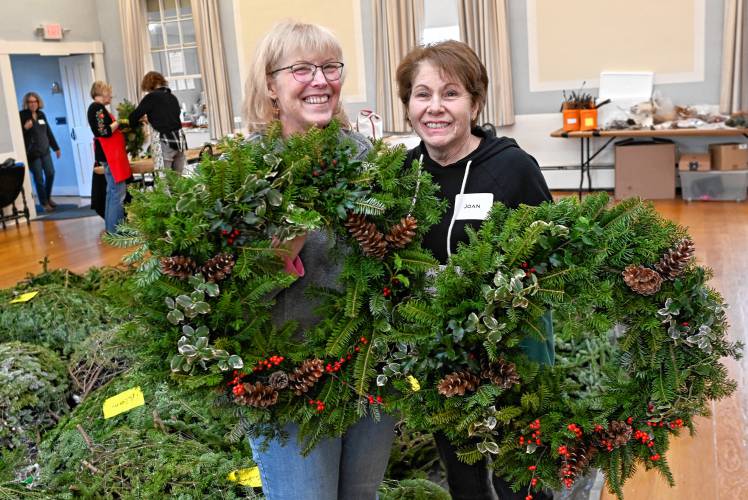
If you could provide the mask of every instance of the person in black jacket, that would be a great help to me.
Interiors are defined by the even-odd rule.
[[[180,117],[180,106],[178,100],[171,92],[164,77],[159,72],[151,71],[144,76],[140,88],[147,93],[129,117],[129,123],[134,124],[145,117],[150,124],[158,133],[160,137],[159,143],[164,161],[164,166],[182,174],[186,160],[186,140],[182,129]]]
[[[55,152],[57,159],[61,157],[61,152],[52,132],[46,116],[42,110],[44,106],[42,98],[35,92],[27,92],[23,98],[23,108],[20,112],[20,118],[23,129],[23,134],[28,162],[35,184],[39,202],[46,212],[52,211],[57,205],[51,198],[52,187],[54,181],[55,171],[50,152],[50,148]]]
[[[470,47],[462,42],[448,41],[415,49],[405,56],[397,70],[398,94],[405,107],[409,122],[422,141],[418,146],[407,153],[406,168],[415,160],[421,160],[424,170],[430,173],[439,186],[438,196],[449,201],[449,209],[440,222],[433,226],[424,237],[423,246],[432,252],[440,264],[445,264],[460,242],[468,242],[466,227],[478,228],[494,203],[500,201],[512,209],[521,204],[537,205],[552,198],[538,165],[534,158],[521,149],[513,139],[489,135],[477,126],[477,118],[484,106],[488,87],[488,77],[485,67]],[[525,493],[514,493],[507,482],[500,477],[500,471],[493,475],[489,473],[485,459],[471,466],[458,460],[456,450],[444,434],[436,432],[435,437],[438,450],[446,469],[450,493],[455,500],[493,500],[498,496],[501,500],[524,499]],[[552,322],[548,313],[542,322],[546,337],[542,342],[529,338],[523,340],[522,347],[529,358],[539,363],[552,364],[554,359]],[[550,498],[544,494],[534,494],[535,499]]]

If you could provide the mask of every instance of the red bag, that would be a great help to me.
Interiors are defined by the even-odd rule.
[[[124,134],[118,129],[113,132],[112,137],[98,137],[96,138],[101,146],[114,179],[117,183],[122,182],[130,178],[132,174],[126,150],[125,139]]]

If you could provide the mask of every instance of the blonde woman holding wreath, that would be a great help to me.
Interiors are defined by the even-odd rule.
[[[254,134],[248,140],[258,140],[269,123],[276,118],[281,122],[283,137],[303,133],[314,127],[324,128],[335,118],[342,124],[341,139],[352,139],[358,148],[358,159],[363,158],[371,146],[368,140],[356,132],[351,131],[340,100],[344,76],[343,54],[339,42],[331,32],[318,25],[293,22],[285,22],[275,26],[258,45],[246,87],[245,111],[250,129]],[[394,419],[383,413],[380,422],[366,416],[351,427],[342,437],[323,440],[306,456],[301,456],[297,428],[294,424],[284,429],[289,437],[285,442],[250,438],[254,458],[260,470],[264,494],[270,500],[374,500],[385,471],[394,435]],[[321,320],[313,311],[319,302],[303,293],[311,286],[334,287],[341,268],[330,252],[335,244],[324,231],[316,231],[286,243],[277,255],[285,261],[287,271],[298,276],[298,281],[277,296],[272,320],[279,325],[294,320],[300,325],[299,334]]]

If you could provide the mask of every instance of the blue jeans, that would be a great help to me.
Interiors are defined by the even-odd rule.
[[[289,425],[284,429],[289,435],[288,441],[284,444],[277,440],[270,441],[265,449],[263,438],[249,440],[255,461],[260,471],[264,496],[269,500],[376,500],[378,488],[383,479],[394,438],[394,418],[383,413],[379,422],[367,417],[356,423],[341,438],[329,438],[322,441],[305,457],[301,455],[298,440],[298,429],[296,425]]]
[[[115,234],[117,225],[124,220],[124,207],[123,203],[126,195],[126,181],[116,183],[114,179],[109,167],[107,163],[102,163],[104,168],[107,187],[105,210],[105,227],[107,232]]]
[[[55,171],[50,153],[44,154],[44,156],[30,160],[29,168],[32,174],[39,202],[43,206],[48,205],[52,190],[55,175]]]

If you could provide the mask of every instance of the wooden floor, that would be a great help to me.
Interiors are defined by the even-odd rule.
[[[624,487],[626,500],[650,500],[655,499],[702,500],[748,499],[748,360],[729,363],[730,373],[738,382],[738,390],[732,398],[713,404],[713,417],[700,419],[695,437],[682,437],[675,442],[669,455],[677,486],[672,489],[655,473],[640,473]],[[728,311],[731,339],[748,342],[748,209],[748,203],[718,202],[688,204],[679,200],[657,202],[656,207],[665,216],[687,226],[695,242],[698,261],[715,269],[715,277],[711,284],[721,291],[730,306]],[[39,222],[0,230],[0,287],[7,287],[24,278],[27,272],[39,272],[40,262],[46,254],[49,258],[51,268],[66,267],[79,273],[94,265],[116,264],[125,252],[102,244],[99,239],[104,223],[99,217],[72,220]],[[609,500],[612,496],[606,493],[602,498]]]
[[[100,236],[104,229],[104,221],[99,217],[54,221],[32,221],[29,226],[24,222],[18,225],[11,224],[4,230],[0,229],[0,288],[9,287],[26,277],[27,273],[39,273],[42,268],[41,262],[46,255],[49,260],[49,269],[67,268],[75,272],[83,272],[92,266],[117,265],[128,251],[107,246],[100,242]]]

